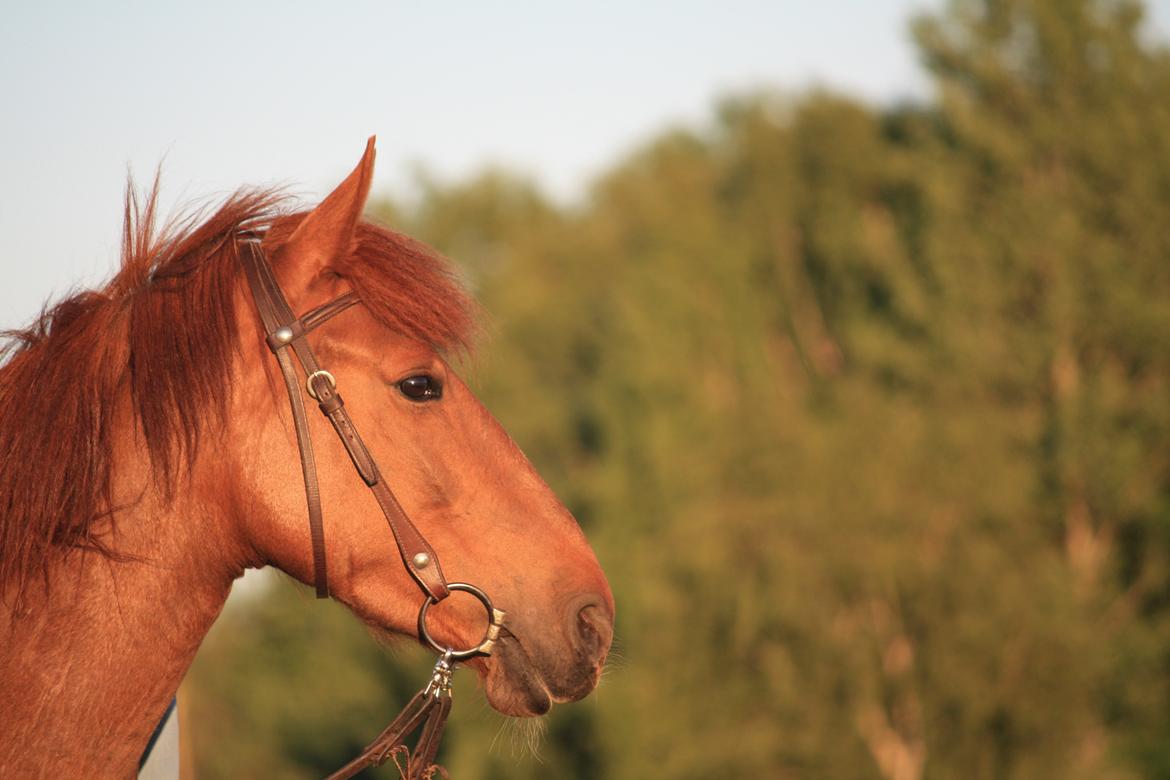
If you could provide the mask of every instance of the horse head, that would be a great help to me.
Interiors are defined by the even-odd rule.
[[[278,220],[263,233],[262,248],[293,311],[305,312],[350,292],[359,301],[304,336],[341,396],[368,452],[409,518],[436,551],[447,579],[476,583],[508,616],[491,656],[472,658],[493,708],[510,715],[542,715],[555,702],[578,700],[596,686],[612,635],[614,603],[607,581],[578,525],[507,434],[459,376],[450,358],[469,337],[472,310],[442,261],[416,242],[360,220],[374,168],[373,138],[357,168],[313,211]],[[282,398],[280,369],[269,353],[253,296],[241,279],[235,303],[242,347],[234,360],[228,421],[231,429],[218,456],[230,477],[225,485],[241,533],[259,564],[272,564],[307,583],[314,581],[314,558],[297,447],[287,399]],[[404,564],[379,504],[365,488],[348,453],[323,415],[310,414],[309,427],[324,512],[325,559],[329,592],[374,628],[393,634],[413,636],[422,595]],[[485,631],[483,610],[472,598],[456,593],[428,611],[429,632],[444,646],[473,647]]]

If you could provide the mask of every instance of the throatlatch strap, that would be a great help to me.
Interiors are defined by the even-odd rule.
[[[314,568],[314,584],[317,598],[329,597],[327,563],[322,513],[315,458],[299,381],[289,354],[288,343],[273,349],[281,370],[290,402],[302,469],[309,519]],[[293,319],[287,305],[277,287],[275,297],[265,283],[261,260],[257,240],[242,241],[245,271],[265,330],[270,333],[280,328],[282,324]]]
[[[268,345],[278,359],[290,398],[305,482],[314,560],[315,585],[318,598],[328,597],[324,533],[316,467],[300,385],[289,352],[295,353],[307,378],[308,388],[337,433],[361,478],[372,491],[392,531],[405,567],[426,595],[438,602],[450,594],[436,553],[411,521],[381,476],[376,464],[353,424],[331,375],[321,369],[305,337],[309,331],[358,302],[356,294],[348,293],[312,310],[299,319],[294,315],[278,285],[257,238],[242,238],[237,244],[242,247],[241,257],[266,335]]]

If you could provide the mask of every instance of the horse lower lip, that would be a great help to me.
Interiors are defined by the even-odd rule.
[[[507,686],[508,692],[496,708],[508,715],[521,716],[543,715],[550,709],[555,698],[550,692],[538,667],[532,660],[522,643],[506,629],[500,633],[496,656],[502,683]]]

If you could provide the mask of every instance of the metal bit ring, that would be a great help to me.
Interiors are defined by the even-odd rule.
[[[489,622],[482,641],[477,645],[469,649],[459,650],[444,646],[436,641],[429,632],[426,625],[426,615],[430,607],[438,601],[433,596],[427,595],[418,615],[418,632],[420,639],[439,653],[448,656],[454,661],[461,661],[479,655],[490,655],[493,646],[498,638],[500,630],[505,620],[505,612],[495,609],[487,595],[477,587],[467,583],[455,582],[447,585],[449,591],[459,591],[468,593],[476,598],[485,608]]]

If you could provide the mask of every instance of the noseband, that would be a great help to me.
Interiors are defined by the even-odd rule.
[[[265,332],[266,343],[277,359],[288,391],[305,487],[313,555],[316,597],[328,598],[329,588],[321,502],[312,442],[299,378],[292,359],[294,354],[305,375],[304,391],[313,399],[334,428],[361,479],[372,492],[394,536],[403,565],[425,595],[417,620],[419,638],[441,654],[428,684],[362,754],[332,776],[330,780],[349,778],[366,767],[404,756],[406,765],[398,769],[409,778],[429,776],[446,716],[450,709],[450,676],[457,661],[490,654],[505,617],[482,590],[470,584],[446,581],[437,554],[406,514],[380,472],[346,410],[334,376],[320,366],[305,336],[312,330],[361,301],[354,292],[348,292],[298,317],[294,314],[276,280],[256,233],[243,233],[235,243]],[[430,606],[446,598],[452,591],[470,592],[486,609],[489,623],[482,641],[474,647],[458,650],[442,645],[433,638],[426,626],[426,614]],[[421,726],[423,731],[413,752],[405,748],[404,739]]]

